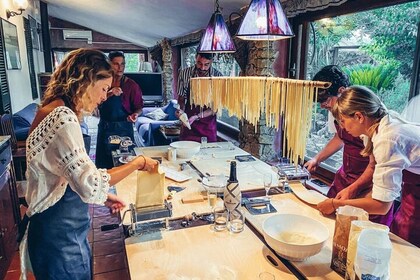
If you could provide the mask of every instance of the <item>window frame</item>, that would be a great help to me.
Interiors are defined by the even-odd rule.
[[[296,35],[292,40],[291,45],[291,49],[289,65],[289,76],[292,78],[301,79],[305,79],[306,75],[307,56],[308,52],[310,22],[322,19],[323,18],[340,16],[352,13],[360,12],[416,1],[417,0],[373,0],[369,1],[359,0],[348,1],[339,6],[330,7],[319,11],[309,12],[299,15],[292,19],[292,28]],[[420,94],[420,61],[420,22],[418,26],[418,32],[414,60],[412,82],[409,95],[409,100],[413,97]],[[332,182],[336,171],[332,168],[323,163],[322,162],[314,175],[330,182]],[[305,156],[305,161],[307,161],[311,158]]]

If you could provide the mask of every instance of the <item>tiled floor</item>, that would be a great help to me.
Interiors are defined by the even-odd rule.
[[[110,214],[109,209],[103,206],[91,205],[90,210],[92,221],[92,225],[88,237],[91,246],[93,258],[93,268],[94,280],[130,280],[127,262],[124,241],[124,236],[122,228],[117,229],[104,232],[100,229],[101,225],[119,223],[120,219],[118,214]],[[90,157],[94,160],[96,145],[96,136],[98,119],[94,117],[88,117],[86,121],[89,127],[89,133],[91,136],[91,144]],[[6,275],[5,280],[18,280],[20,276],[20,267],[19,252],[16,252],[13,258]],[[33,275],[27,279],[34,280]]]

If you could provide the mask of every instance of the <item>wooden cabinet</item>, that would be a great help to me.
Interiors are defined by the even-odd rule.
[[[17,227],[20,221],[19,205],[14,176],[12,161],[12,155],[9,137],[5,136],[0,138],[0,279],[4,278],[11,261],[11,260],[17,249],[17,244],[16,240],[17,232]]]

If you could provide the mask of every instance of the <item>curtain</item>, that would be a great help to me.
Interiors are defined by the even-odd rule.
[[[283,8],[287,16],[287,17],[291,18],[303,13],[308,12],[316,11],[325,9],[332,6],[338,6],[348,1],[349,0],[289,0],[289,1],[282,3]]]

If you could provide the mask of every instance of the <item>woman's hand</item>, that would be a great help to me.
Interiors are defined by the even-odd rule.
[[[318,203],[317,206],[318,209],[322,214],[327,215],[332,214],[336,209],[334,205],[334,199],[330,198],[332,199],[327,199],[322,202]]]
[[[112,213],[115,213],[120,211],[126,206],[125,202],[115,195],[113,194],[108,193],[108,196],[106,201],[105,202],[105,207],[106,205],[110,209]]]
[[[315,171],[319,165],[319,163],[317,159],[313,158],[311,160],[307,161],[304,165],[305,168],[310,172],[311,172],[311,173]]]
[[[136,164],[138,170],[149,171],[153,170],[158,164],[158,161],[155,160],[149,157],[146,157],[142,155],[141,155],[137,157],[130,163]]]
[[[339,192],[337,194],[335,198],[339,200],[344,200],[351,199],[356,197],[356,193],[354,192],[350,186],[345,188]]]

